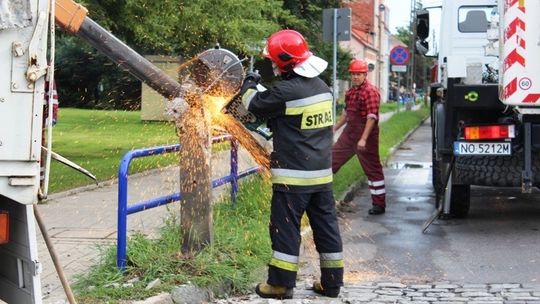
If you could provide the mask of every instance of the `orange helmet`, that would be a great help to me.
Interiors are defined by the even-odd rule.
[[[364,73],[370,71],[366,62],[360,59],[353,59],[350,64],[349,67],[349,72],[352,73]]]
[[[271,35],[268,39],[264,52],[264,56],[274,62],[281,73],[289,72],[312,56],[312,54],[309,50],[308,44],[302,35],[296,31],[292,30],[281,30]]]

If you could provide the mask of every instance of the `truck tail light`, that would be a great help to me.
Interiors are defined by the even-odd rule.
[[[485,125],[483,126],[466,126],[464,129],[465,140],[477,140],[500,139],[507,139],[515,137],[515,125]]]
[[[0,244],[4,244],[8,243],[9,239],[9,212],[0,210]]]

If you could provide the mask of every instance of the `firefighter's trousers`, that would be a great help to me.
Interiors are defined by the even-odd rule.
[[[294,193],[274,191],[271,206],[271,215],[269,227],[273,253],[269,266],[267,283],[271,285],[282,286],[290,288],[295,287],[296,277],[299,266],[299,253],[301,240],[300,227],[302,215],[306,212],[312,229],[315,245],[320,257],[321,283],[325,288],[331,288],[343,286],[343,259],[342,244],[332,191],[327,191],[311,193]]]
[[[366,142],[366,151],[358,151],[357,144],[364,129],[365,125],[365,120],[358,122],[348,122],[345,128],[332,149],[332,169],[334,174],[352,157],[356,154],[363,170],[367,177],[373,205],[377,205],[382,207],[386,207],[385,196],[385,186],[383,170],[379,155],[379,129],[378,124],[374,126]]]

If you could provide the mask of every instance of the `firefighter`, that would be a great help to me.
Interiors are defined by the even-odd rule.
[[[302,215],[307,214],[313,233],[316,248],[319,253],[321,278],[313,284],[313,291],[325,296],[337,297],[343,284],[343,259],[342,244],[333,197],[332,184],[331,154],[333,135],[332,96],[328,86],[318,76],[327,68],[327,62],[311,53],[303,36],[295,30],[281,30],[271,35],[267,40],[264,56],[272,62],[275,74],[281,76],[281,81],[273,88],[259,92],[256,88],[261,77],[256,74],[248,74],[241,90],[242,101],[245,108],[259,118],[265,120],[273,133],[273,151],[271,155],[271,168],[273,191],[269,229],[273,253],[269,265],[267,282],[256,285],[256,293],[264,298],[292,299],[299,263],[299,251],[301,239],[300,226]]]
[[[352,157],[356,154],[367,177],[372,200],[372,208],[367,212],[372,215],[377,215],[385,213],[386,202],[385,201],[385,185],[383,169],[379,156],[379,132],[378,121],[379,117],[380,95],[378,89],[367,80],[368,66],[365,61],[358,59],[353,59],[349,66],[352,82],[352,87],[346,92],[345,101],[345,110],[334,127],[334,131],[339,130],[342,126],[346,124],[344,129],[337,141],[334,145],[332,151],[332,170],[334,174]]]

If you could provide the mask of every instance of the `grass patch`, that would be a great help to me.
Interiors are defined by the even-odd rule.
[[[213,210],[214,228],[214,243],[192,258],[187,260],[179,255],[181,243],[178,219],[172,213],[166,221],[159,239],[151,240],[139,234],[130,237],[128,244],[128,266],[124,274],[116,270],[115,246],[103,250],[102,261],[89,272],[77,278],[74,287],[79,303],[117,303],[121,300],[141,299],[163,291],[170,291],[174,286],[191,282],[202,287],[208,287],[219,294],[218,283],[227,282],[232,288],[232,292],[237,293],[245,292],[253,281],[260,279],[271,254],[268,227],[271,191],[271,185],[257,177],[252,177],[244,180],[241,185],[241,191],[234,206],[229,202],[225,201],[215,204]],[[151,290],[145,290],[145,285],[157,278],[161,280],[161,285]],[[133,287],[123,287],[121,286],[134,278],[138,278]]]
[[[88,110],[68,108],[62,108],[60,113],[59,122],[53,129],[53,151],[75,162],[95,175],[99,182],[117,178],[119,163],[123,157],[129,150],[176,144],[180,143],[174,124],[170,122],[146,122],[140,121],[140,111],[120,111]],[[51,164],[51,171],[49,189],[51,193],[63,191],[77,187],[92,184],[92,180],[72,169],[53,160]],[[155,156],[135,159],[130,166],[130,174],[168,166],[178,162],[178,155],[174,153],[168,153]],[[211,150],[216,151],[230,150],[230,143],[226,141],[214,144]]]
[[[133,149],[137,149],[179,143],[174,124],[167,122],[141,122],[140,117],[140,112],[89,110],[66,108],[61,108],[58,122],[53,131],[53,150],[63,156],[80,165],[94,174],[99,182],[116,178],[120,161],[124,154]],[[58,192],[80,186],[91,184],[92,180],[68,167],[53,160],[51,163],[50,192]],[[131,168],[131,172],[139,172],[153,168],[167,166],[178,161],[177,155],[167,154],[156,157],[151,157],[135,160]]]
[[[400,142],[408,132],[418,125],[419,123],[429,115],[429,108],[423,107],[416,111],[404,111],[396,113],[387,121],[380,124],[380,142],[379,151],[382,162],[385,162],[389,157],[391,148]],[[351,185],[366,181],[367,179],[358,161],[357,157],[353,157],[335,174],[333,184],[334,196],[339,199]]]
[[[379,109],[379,113],[385,113],[392,112],[397,110],[397,104],[396,102],[392,102],[390,103],[381,103]]]

